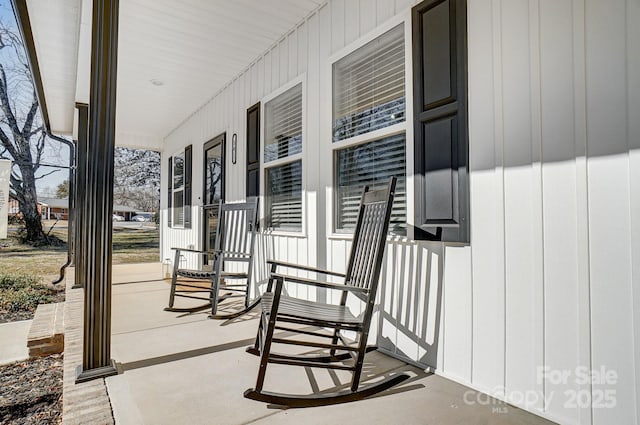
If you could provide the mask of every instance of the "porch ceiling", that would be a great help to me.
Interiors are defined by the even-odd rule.
[[[276,41],[292,29],[325,0],[187,0],[179,2],[172,0],[128,0],[120,3],[117,114],[117,144],[160,148],[162,139]],[[54,8],[48,0],[27,0],[47,108],[52,132],[72,134],[74,102],[88,103],[89,87],[91,20],[91,0],[65,0],[63,9],[57,1]]]

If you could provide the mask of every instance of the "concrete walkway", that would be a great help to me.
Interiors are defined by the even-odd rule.
[[[206,312],[188,315],[162,311],[168,300],[169,283],[160,279],[161,265],[114,266],[112,341],[112,355],[123,372],[105,380],[115,421],[119,424],[306,424],[344,423],[363,424],[548,424],[546,420],[478,393],[464,386],[408,365],[379,353],[370,353],[365,357],[364,381],[372,380],[391,372],[406,371],[412,375],[412,379],[391,390],[369,399],[341,405],[302,409],[281,409],[243,398],[243,391],[254,386],[259,360],[245,352],[245,347],[252,343],[257,327],[256,313],[230,321],[208,320]],[[350,376],[325,370],[269,365],[265,390],[305,394],[336,387],[346,382]]]
[[[23,321],[4,323],[0,324],[0,365],[8,364],[13,362],[27,359],[29,356],[27,345],[27,339],[32,320],[25,320]]]

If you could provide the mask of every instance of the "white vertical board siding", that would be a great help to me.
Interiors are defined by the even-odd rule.
[[[640,3],[628,0],[626,6],[626,21],[627,35],[626,43],[627,51],[627,79],[629,87],[627,97],[627,112],[628,138],[630,153],[629,159],[630,175],[631,227],[632,249],[632,273],[633,307],[634,318],[633,323],[634,333],[633,337],[634,342],[636,415],[636,422],[640,422],[640,287],[640,135],[640,107],[640,56],[635,40],[640,40]]]
[[[506,341],[505,386],[508,397],[530,390],[538,391],[540,386],[536,381],[534,365],[542,364],[541,352],[543,341],[538,331],[540,306],[536,302],[536,294],[541,284],[533,279],[534,236],[533,210],[541,206],[533,204],[533,185],[540,183],[534,180],[532,171],[531,104],[530,88],[531,68],[529,45],[529,9],[527,0],[502,2],[501,14],[502,42],[502,58],[504,161],[505,268],[506,290]]]
[[[596,408],[593,412],[593,423],[637,423],[635,408],[638,401],[635,385],[635,377],[633,330],[633,302],[631,280],[631,252],[629,142],[627,116],[627,42],[636,44],[638,40],[627,40],[626,1],[609,2],[586,1],[586,56],[587,130],[589,197],[590,267],[592,303],[591,315],[592,327],[592,368],[614,370],[618,377],[616,385],[594,385],[594,391],[615,390],[616,409]]]
[[[634,226],[637,215],[633,191],[638,185],[634,149],[640,133],[629,121],[639,92],[631,69],[637,70],[638,50],[629,51],[630,29],[638,26],[638,5],[623,1],[605,5],[596,2],[534,0],[526,2],[494,2],[482,5],[471,2],[469,12],[469,65],[470,127],[474,330],[490,317],[482,314],[493,305],[499,311],[500,291],[487,291],[484,280],[491,279],[493,270],[481,259],[495,247],[504,244],[505,308],[505,398],[525,390],[545,397],[547,402],[533,396],[534,403],[515,403],[564,423],[636,423],[638,406],[637,338],[632,327],[640,307],[633,283],[632,270]],[[603,407],[606,384],[586,386],[575,373],[578,366],[615,370],[618,376],[614,408]],[[473,338],[473,386],[486,388],[491,349],[484,333]],[[503,177],[490,184],[491,158],[481,151],[492,144],[486,122],[494,123],[495,171],[504,165]],[[554,372],[570,372],[566,380],[542,379],[537,370],[543,366]],[[490,202],[496,190],[503,195],[504,214]],[[487,35],[489,24],[500,41],[490,49]],[[495,88],[486,87],[487,73],[493,72]],[[479,103],[494,102],[493,117]],[[493,276],[498,283],[502,277],[499,263]],[[494,232],[488,228],[496,216],[500,219]],[[580,408],[586,398],[593,398],[594,405]],[[492,51],[493,67],[483,56]],[[492,304],[489,295],[498,296]],[[448,326],[445,322],[445,348]],[[515,371],[510,365],[520,363]]]
[[[443,261],[444,268],[441,272],[443,284],[442,293],[442,322],[444,326],[442,361],[447,374],[463,382],[471,382],[472,350],[472,287],[471,264],[471,247],[444,246]]]
[[[587,157],[587,125],[586,102],[585,36],[585,6],[583,1],[573,1],[573,65],[574,79],[573,83],[574,111],[574,124],[575,138],[574,142],[576,171],[576,194],[577,204],[576,208],[577,246],[577,264],[578,290],[576,301],[578,312],[578,367],[591,366],[591,288],[589,264],[590,260]],[[578,405],[579,423],[593,424],[591,405]],[[586,382],[578,384],[580,393],[591,393],[590,383]]]
[[[473,288],[472,369],[472,380],[481,390],[503,396],[505,339],[504,298],[505,294],[504,267],[500,262],[504,260],[503,203],[501,162],[501,125],[491,125],[502,117],[501,108],[500,82],[495,74],[501,72],[499,67],[494,68],[494,57],[498,55],[500,43],[494,40],[494,28],[493,19],[495,15],[491,0],[468,3],[468,43],[469,123],[471,227]]]
[[[635,0],[476,0],[468,2],[468,35],[471,245],[417,242],[395,237],[389,239],[371,337],[384,351],[436,368],[436,372],[561,423],[582,424],[636,423],[640,420],[640,118],[640,4]],[[162,258],[171,257],[168,246],[200,246],[199,198],[202,192],[202,144],[226,131],[226,199],[232,201],[245,198],[246,109],[296,78],[304,80],[305,138],[303,153],[305,232],[298,235],[260,234],[257,244],[256,281],[267,278],[266,258],[305,263],[344,272],[351,242],[348,238],[332,234],[332,211],[331,56],[363,44],[369,35],[392,18],[410,25],[408,10],[416,0],[331,0],[290,31],[241,74],[166,138],[163,156],[162,208],[166,209],[166,158],[193,143],[193,230],[166,229],[166,213],[162,217]],[[612,370],[618,375],[616,385],[580,383],[576,367]],[[302,289],[296,295],[313,299],[337,301],[337,293]],[[615,407],[602,408],[606,389],[615,389]],[[231,138],[238,134],[237,164],[231,164]],[[541,370],[569,374],[565,380],[549,379]],[[411,131],[407,133],[407,159],[412,160]],[[358,312],[362,305],[352,301],[351,307]],[[407,104],[411,105],[411,92],[407,88]]]
[[[541,88],[543,176],[545,321],[545,365],[552,370],[573,370],[579,361],[578,320],[578,302],[562,302],[561,300],[578,300],[578,231],[575,218],[577,207],[574,119],[574,97],[568,95],[566,88],[573,85],[573,62],[572,1],[553,2],[543,0],[540,4],[540,77],[545,83]],[[562,397],[553,397],[545,408],[557,418],[567,422],[579,423],[579,409],[568,409],[564,407],[565,401]],[[562,394],[566,391],[580,391],[574,380],[563,382],[542,380],[547,394]],[[556,325],[565,322],[565,327]]]

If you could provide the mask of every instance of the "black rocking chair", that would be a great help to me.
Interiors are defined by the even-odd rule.
[[[306,407],[341,403],[361,399],[388,389],[409,378],[406,374],[391,375],[381,381],[359,388],[365,353],[377,348],[366,344],[374,306],[389,224],[396,179],[392,178],[385,190],[370,191],[365,186],[359,209],[357,222],[346,274],[274,261],[269,261],[271,272],[267,290],[261,298],[262,313],[255,345],[248,348],[247,352],[260,356],[260,365],[255,389],[245,390],[244,397],[256,400],[291,407]],[[291,395],[262,391],[268,363],[347,370],[352,372],[351,389],[327,393],[304,395]],[[283,293],[284,283],[292,283],[339,290],[342,294],[339,304],[328,304],[294,298]],[[344,285],[284,275],[277,272],[278,266],[344,278]],[[271,352],[272,343],[319,348],[328,351],[323,354],[290,355]],[[350,292],[366,303],[363,314],[355,317],[346,305],[347,296]],[[276,329],[306,336],[304,340],[284,338],[274,335]],[[357,336],[356,342],[351,342],[343,336],[342,331],[354,331]],[[310,340],[316,338],[325,338],[324,342]],[[289,324],[304,325],[302,329]]]
[[[220,203],[213,251],[207,251],[179,248],[173,248],[175,252],[174,267],[172,277],[169,305],[164,311],[189,313],[211,308],[210,318],[225,319],[236,317],[248,312],[258,304],[260,297],[250,300],[250,292],[253,264],[253,255],[258,213],[258,198],[252,198],[246,203]],[[204,265],[199,269],[180,268],[180,260],[184,252],[202,256]],[[218,314],[218,306],[222,301],[240,297],[244,298],[243,308],[236,308],[230,313]],[[174,307],[175,297],[181,297],[206,301],[206,304],[193,307]],[[236,265],[233,270],[229,270],[232,263],[241,263],[245,265]],[[198,295],[204,293],[208,295]]]

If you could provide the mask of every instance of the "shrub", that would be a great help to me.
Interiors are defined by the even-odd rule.
[[[41,284],[39,278],[33,275],[27,274],[12,274],[0,273],[0,290],[7,290],[11,289],[16,290],[30,287]]]
[[[11,312],[26,311],[34,311],[38,304],[54,302],[55,300],[56,289],[41,284],[38,277],[26,274],[8,274],[0,273],[0,309]]]
[[[15,225],[24,225],[24,220],[21,216],[17,215],[13,214],[15,215],[9,215],[8,220],[8,224]]]

